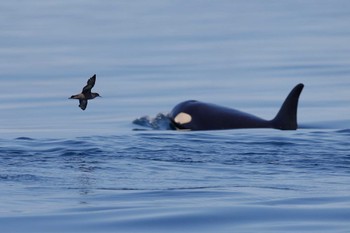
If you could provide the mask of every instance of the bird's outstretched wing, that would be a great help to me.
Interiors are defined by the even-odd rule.
[[[88,79],[87,84],[83,89],[82,92],[84,94],[91,93],[91,89],[94,87],[96,79],[96,74],[95,74],[90,78]]]
[[[87,106],[88,102],[87,100],[83,99],[79,99],[79,107],[83,110],[85,110]]]

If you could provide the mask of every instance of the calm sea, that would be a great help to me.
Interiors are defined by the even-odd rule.
[[[0,9],[0,232],[274,232],[350,232],[350,218],[350,1],[314,1],[208,1],[181,0],[119,1],[74,0],[53,1],[35,0],[31,1],[1,1]],[[264,129],[188,132],[167,130],[165,116],[178,102],[190,99],[196,99],[242,110],[267,119],[273,118],[290,90],[298,83],[306,84],[299,101],[298,118],[300,129],[296,131],[283,131]],[[98,74],[94,90],[103,97],[90,101],[85,112],[78,108],[78,101],[67,98],[79,92],[93,74]]]

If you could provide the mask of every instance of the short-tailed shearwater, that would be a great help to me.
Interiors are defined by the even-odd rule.
[[[87,84],[84,88],[83,88],[81,93],[76,95],[72,95],[69,99],[79,99],[79,107],[83,110],[85,110],[89,99],[94,99],[95,97],[99,97],[101,96],[97,93],[90,92],[92,91],[90,90],[94,87],[96,79],[96,74],[95,74],[90,78],[88,79]]]

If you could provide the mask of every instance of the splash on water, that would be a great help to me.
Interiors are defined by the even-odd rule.
[[[175,128],[172,122],[168,116],[167,114],[159,113],[154,117],[146,116],[145,116],[138,118],[133,121],[133,124],[143,127],[142,129],[133,129],[136,130],[143,130],[147,129],[158,130],[175,130]]]

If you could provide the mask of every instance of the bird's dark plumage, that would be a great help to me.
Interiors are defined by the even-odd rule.
[[[82,90],[81,94],[73,95],[69,98],[72,99],[79,99],[79,107],[83,110],[85,110],[87,106],[88,102],[89,99],[93,99],[100,96],[98,93],[94,93],[90,90],[94,87],[96,79],[96,74],[90,78],[88,79],[87,84]]]
[[[94,87],[96,79],[96,75],[93,75],[92,77],[88,79],[87,84],[82,90],[82,93],[86,95],[91,95],[91,89]]]
[[[85,99],[79,99],[79,107],[83,110],[85,110],[87,106],[88,101]]]

